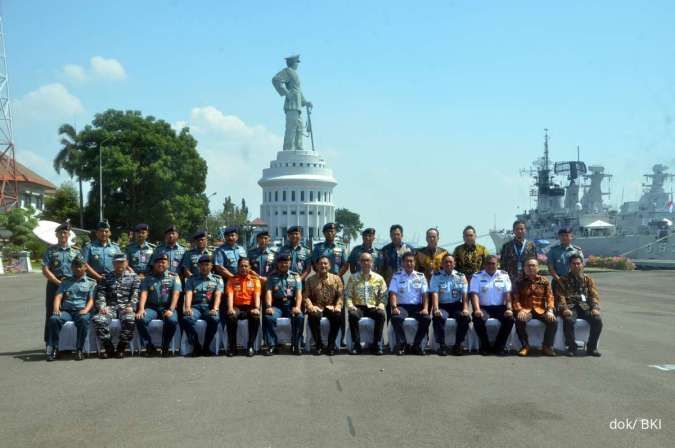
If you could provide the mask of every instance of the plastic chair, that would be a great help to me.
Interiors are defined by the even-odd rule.
[[[147,328],[153,345],[160,348],[162,344],[163,320],[155,319],[150,321]],[[180,327],[177,326],[174,336],[170,343],[170,350],[175,353],[179,349],[181,341],[181,334]],[[137,329],[133,338],[129,345],[133,352],[136,350],[140,352],[142,346],[140,337]]]
[[[112,319],[110,325],[111,341],[116,348],[118,346],[121,330],[121,323],[119,319]],[[95,346],[95,351],[100,354],[101,348],[101,343],[99,337],[95,333],[95,327],[93,327],[93,338]],[[134,344],[130,342],[128,348],[132,355],[133,356],[136,350]]]
[[[58,351],[73,351],[77,349],[77,330],[74,321],[67,321],[62,327],[59,334],[59,344]],[[84,343],[83,350],[84,352],[91,353],[96,351],[96,346],[92,347],[92,339],[95,339],[94,335],[93,324],[90,323]]]
[[[193,351],[193,347],[187,335],[187,332],[183,330],[182,332],[180,346],[180,355],[185,356],[191,354]],[[195,330],[197,334],[199,342],[203,345],[207,326],[206,320],[198,319],[195,325]],[[219,324],[215,335],[214,336],[209,347],[212,353],[219,354],[219,342],[222,338],[221,333],[221,325]]]
[[[320,321],[320,332],[323,345],[328,345],[328,334],[330,330],[330,322],[326,317],[322,317]],[[314,341],[309,326],[308,322],[308,318],[305,319],[306,324],[305,333],[306,336],[305,341],[305,351],[309,352]],[[335,343],[336,347],[339,347],[339,343],[341,336],[342,330],[340,329],[336,337]]]
[[[248,319],[238,320],[237,333],[237,347],[241,347],[246,348],[248,345]],[[220,335],[220,339],[224,348],[228,349],[228,337],[226,325],[223,321],[219,327],[221,327]],[[261,343],[262,326],[260,325],[255,339],[253,345],[254,351],[259,351]]]
[[[403,328],[406,338],[406,343],[411,344],[413,343],[417,331],[418,323],[416,319],[411,317],[406,317],[403,322]],[[390,321],[388,335],[388,339],[391,352],[394,350],[396,343],[396,336],[395,336],[393,324]],[[423,347],[427,347],[430,337],[433,341],[433,330],[430,324],[428,334],[422,339],[421,346]]]

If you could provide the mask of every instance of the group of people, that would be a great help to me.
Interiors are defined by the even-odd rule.
[[[463,355],[462,344],[472,321],[479,340],[480,355],[504,355],[506,343],[514,325],[522,346],[517,355],[526,356],[530,353],[527,322],[533,318],[545,324],[542,355],[556,356],[553,346],[558,316],[562,316],[567,356],[577,355],[574,327],[577,318],[590,323],[590,334],[586,347],[587,355],[600,356],[597,346],[602,326],[599,295],[593,279],[584,273],[582,249],[572,244],[571,229],[559,230],[560,243],[548,252],[548,266],[552,282],[540,274],[535,245],[526,238],[526,223],[517,220],[513,226],[514,238],[501,248],[501,257],[489,254],[485,247],[476,243],[476,230],[470,225],[463,230],[464,243],[456,247],[452,254],[439,246],[439,231],[433,227],[426,232],[426,247],[415,249],[403,241],[403,228],[399,225],[390,226],[390,242],[380,249],[374,248],[375,230],[370,227],[362,231],[362,243],[348,251],[336,237],[336,225],[330,222],[322,228],[325,239],[310,249],[302,244],[302,227],[289,227],[285,245],[272,247],[267,231],[256,234],[256,246],[248,250],[239,244],[237,227],[224,229],[224,242],[212,252],[208,247],[208,234],[202,230],[193,235],[189,251],[179,243],[179,230],[173,225],[166,229],[163,243],[155,247],[147,241],[149,226],[140,223],[133,228],[134,240],[123,252],[111,239],[107,221],[96,224],[96,239],[78,251],[69,244],[70,226],[67,222],[56,228],[57,244],[49,247],[43,258],[43,274],[47,278],[45,332],[48,362],[58,358],[59,333],[65,323],[72,320],[77,330],[75,360],[84,359],[84,343],[91,319],[102,347],[98,356],[123,358],[136,330],[147,356],[172,356],[171,342],[178,328],[185,332],[196,356],[213,356],[210,346],[222,322],[227,332],[226,356],[236,356],[238,320],[248,320],[247,357],[256,355],[254,342],[262,323],[263,355],[274,355],[280,348],[276,332],[278,318],[289,318],[291,326],[290,351],[297,355],[303,354],[305,318],[316,354],[333,355],[344,348],[354,355],[363,352],[358,322],[366,316],[374,321],[373,343],[367,349],[378,356],[383,354],[383,329],[389,320],[395,337],[394,354],[426,354],[422,343],[432,323],[439,355]],[[148,328],[151,320],[163,320],[161,346],[154,345]],[[494,344],[489,341],[485,322],[491,317],[499,320],[500,328]],[[406,340],[403,323],[408,316],[419,323],[412,343]],[[457,321],[454,345],[447,347],[445,329],[448,317]],[[110,328],[112,319],[120,319],[121,329],[118,346],[113,345]],[[321,336],[321,320],[324,316],[329,322],[328,342],[324,345]],[[201,319],[207,326],[202,342],[195,325]],[[344,345],[348,325],[351,336],[351,348]]]

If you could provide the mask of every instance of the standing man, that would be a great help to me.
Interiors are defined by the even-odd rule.
[[[403,230],[402,226],[398,224],[395,224],[390,227],[390,236],[391,242],[381,248],[383,266],[382,273],[385,280],[389,284],[394,274],[401,269],[402,256],[407,253],[413,253],[415,249],[403,241]]]
[[[354,247],[351,251],[346,265],[352,274],[359,272],[361,268],[360,259],[361,254],[365,252],[371,255],[372,263],[372,271],[380,273],[382,269],[382,258],[381,251],[373,246],[376,232],[374,228],[366,228],[361,232],[362,240],[362,244]]]
[[[110,227],[108,221],[102,221],[97,223],[96,228],[96,241],[91,242],[83,247],[82,252],[82,256],[86,264],[87,274],[92,278],[98,282],[102,279],[104,274],[113,271],[113,256],[121,252],[118,245],[110,240]]]
[[[155,249],[155,245],[147,242],[149,231],[149,225],[141,223],[134,226],[133,230],[134,236],[134,242],[128,245],[125,252],[126,254],[129,266],[132,270],[142,278],[144,277],[148,269],[152,255]]]
[[[469,225],[463,231],[464,244],[458,246],[454,249],[453,256],[455,260],[455,269],[463,274],[467,277],[467,281],[470,283],[473,274],[480,271],[484,268],[484,263],[486,258],[489,254],[485,247],[476,243],[476,231],[474,227]]]
[[[513,309],[516,314],[516,328],[522,347],[518,354],[520,356],[528,356],[530,350],[526,323],[532,319],[537,319],[545,324],[545,331],[542,352],[545,356],[556,356],[553,347],[554,339],[557,328],[557,321],[554,312],[554,299],[551,286],[547,279],[538,274],[538,263],[536,259],[531,258],[525,261],[524,274],[520,281],[520,285],[514,296]]]
[[[442,261],[442,268],[433,274],[429,289],[432,296],[434,334],[437,342],[440,346],[438,354],[445,357],[448,353],[445,341],[445,325],[448,318],[454,318],[457,323],[455,342],[452,351],[453,355],[458,356],[462,354],[461,346],[469,329],[470,317],[467,294],[468,287],[465,275],[454,269],[455,264],[453,256],[446,253]]]
[[[167,253],[161,252],[153,258],[152,269],[144,279],[140,287],[140,297],[138,309],[135,316],[137,328],[140,336],[145,345],[147,356],[153,356],[157,351],[153,343],[147,328],[150,322],[155,319],[163,319],[162,346],[162,356],[167,357],[171,355],[169,348],[170,343],[174,336],[178,322],[176,310],[179,296],[182,290],[182,285],[178,275],[168,270],[169,260]]]
[[[288,255],[291,260],[290,270],[294,272],[299,273],[304,281],[311,270],[311,254],[308,248],[301,244],[302,232],[302,228],[299,226],[293,226],[288,228],[287,233],[287,238],[288,242],[280,249],[276,256],[277,258],[282,255]]]
[[[561,278],[567,275],[570,269],[569,260],[572,255],[579,255],[583,261],[584,256],[581,248],[572,244],[573,236],[571,228],[561,228],[558,232],[559,244],[551,247],[548,253],[548,268],[553,279],[552,283],[554,294],[558,293],[558,286]]]
[[[224,229],[225,242],[214,251],[214,266],[215,272],[221,276],[225,282],[237,275],[238,271],[239,259],[248,257],[244,247],[238,244],[238,229],[232,225]]]
[[[303,150],[303,137],[302,108],[306,106],[311,110],[313,104],[306,100],[301,92],[300,79],[297,71],[300,60],[300,55],[293,55],[285,58],[287,67],[283,69],[274,76],[272,80],[273,85],[279,95],[285,97],[284,107],[284,111],[286,115],[286,123],[283,150]]]
[[[500,356],[505,354],[505,346],[514,324],[514,320],[511,293],[511,282],[507,273],[497,269],[497,256],[488,254],[485,258],[485,269],[473,275],[470,282],[469,292],[474,312],[473,317],[474,328],[479,338],[480,344],[479,353],[484,356],[493,352]],[[490,347],[485,321],[491,317],[500,320],[500,328],[494,346]]]
[[[237,344],[237,329],[239,320],[248,320],[248,333],[247,356],[252,358],[255,354],[254,345],[260,327],[260,307],[261,285],[258,276],[250,270],[250,264],[248,258],[242,257],[238,259],[237,274],[228,279],[226,288],[227,296],[227,306],[225,312],[225,318],[228,337],[228,350],[225,354],[229,357],[235,356]]]
[[[349,354],[361,354],[361,344],[359,324],[360,319],[366,317],[373,319],[375,324],[374,329],[372,352],[377,355],[383,355],[382,340],[383,330],[386,319],[385,306],[387,302],[388,289],[383,277],[372,270],[373,258],[368,252],[362,252],[360,256],[361,271],[350,276],[345,292],[347,303],[350,330],[352,338],[352,347]]]
[[[304,323],[304,316],[302,312],[302,279],[300,274],[289,270],[291,261],[289,254],[283,254],[278,257],[274,273],[269,277],[266,285],[263,322],[263,334],[267,348],[265,355],[269,356],[278,352],[278,345],[276,331],[277,319],[281,317],[290,318],[291,326],[291,352],[297,355],[301,355],[301,342]]]
[[[114,256],[113,264],[114,268],[113,272],[106,273],[97,286],[95,303],[97,314],[93,317],[94,327],[104,349],[100,354],[101,359],[106,359],[114,354],[118,358],[123,358],[129,342],[133,339],[135,328],[135,310],[138,304],[138,298],[140,282],[138,275],[128,269],[126,254],[120,253]],[[121,327],[119,342],[116,350],[112,343],[110,329],[111,320],[117,317],[120,321]]]
[[[573,254],[569,256],[569,272],[564,276],[560,277],[560,288],[558,288],[558,299],[562,313],[565,338],[568,356],[576,356],[575,324],[577,317],[586,320],[590,326],[590,334],[586,345],[587,355],[599,357],[601,355],[597,348],[598,341],[602,330],[603,325],[600,313],[600,298],[594,280],[583,272],[583,260],[581,255]]]
[[[274,268],[274,262],[276,251],[270,245],[270,237],[268,231],[261,231],[256,236],[256,247],[248,251],[248,257],[250,261],[252,270],[259,276],[263,288]]]
[[[90,319],[90,312],[93,306],[96,282],[86,276],[86,263],[78,256],[73,259],[71,263],[72,275],[61,282],[54,298],[53,310],[48,323],[47,361],[53,361],[58,357],[59,335],[65,322],[74,321],[77,331],[77,336],[75,360],[80,361],[84,359],[83,350]]]
[[[323,343],[321,339],[320,322],[322,317],[326,317],[330,324],[328,339],[327,355],[332,356],[336,353],[335,343],[340,327],[341,310],[343,306],[343,284],[340,277],[330,272],[330,261],[328,257],[322,256],[316,261],[316,274],[308,278],[303,293],[305,308],[308,314],[308,324],[316,346],[314,354],[320,356],[323,352]]]
[[[518,220],[513,223],[512,229],[514,236],[513,240],[508,241],[502,245],[500,252],[500,266],[502,270],[506,271],[509,275],[514,291],[517,289],[517,284],[524,271],[524,261],[531,258],[537,259],[536,247],[534,242],[526,240],[526,225],[524,221]]]
[[[211,256],[210,252],[207,248],[207,235],[206,231],[198,231],[193,235],[191,249],[184,253],[181,263],[181,272],[184,279],[188,278],[194,275],[198,275],[201,270],[199,264],[199,260],[204,256]]]
[[[48,322],[53,313],[53,309],[54,297],[62,281],[67,278],[73,275],[71,264],[73,260],[79,256],[79,251],[72,247],[69,242],[71,227],[70,222],[66,221],[55,229],[55,233],[57,238],[57,244],[49,246],[43,257],[42,264],[42,272],[47,280],[45,296],[45,306],[46,312],[44,330],[44,341],[46,345],[48,341]]]
[[[193,357],[202,355],[209,356],[213,355],[210,348],[213,338],[217,333],[220,319],[219,314],[221,299],[224,288],[223,282],[221,277],[211,272],[213,266],[211,258],[208,254],[202,254],[198,260],[197,265],[200,272],[187,278],[185,284],[183,318],[183,326],[193,348]],[[199,344],[199,339],[195,328],[196,322],[201,319],[206,322],[206,330],[203,344]]]
[[[428,305],[428,284],[424,274],[414,271],[415,260],[413,252],[406,252],[402,257],[403,268],[394,274],[389,286],[391,311],[392,315],[391,319],[395,334],[396,340],[395,353],[400,356],[412,352],[421,355],[426,354],[421,346],[422,340],[427,333],[431,321]],[[412,346],[408,345],[406,339],[403,324],[406,317],[414,317],[418,323],[416,335]]]
[[[426,231],[426,236],[427,246],[416,250],[415,253],[415,270],[423,273],[428,281],[431,279],[433,273],[439,270],[443,259],[448,254],[447,250],[438,247],[439,235],[439,230],[435,228],[431,228]]]
[[[180,269],[184,254],[185,254],[185,248],[178,243],[179,233],[177,228],[175,225],[171,225],[164,232],[165,239],[163,243],[156,247],[152,257],[153,263],[154,265],[154,260],[159,256],[163,254],[167,255],[168,265],[168,271],[176,274],[180,274],[181,269]]]

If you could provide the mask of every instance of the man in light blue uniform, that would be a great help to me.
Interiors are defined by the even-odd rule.
[[[86,264],[87,274],[92,278],[98,282],[102,279],[104,274],[109,273],[113,271],[113,259],[114,255],[121,253],[119,246],[110,240],[110,227],[108,221],[102,221],[96,224],[96,240],[84,246],[82,250],[82,256]]]
[[[162,350],[162,355],[166,357],[171,355],[169,348],[170,342],[174,336],[178,322],[176,310],[179,295],[182,290],[182,285],[178,275],[168,270],[168,257],[166,253],[161,253],[154,258],[152,271],[147,275],[141,284],[138,310],[135,316],[138,333],[145,345],[147,357],[155,354],[156,350],[149,333],[147,327],[153,319],[163,319]]]
[[[159,255],[166,254],[168,261],[168,270],[173,273],[180,274],[180,269],[183,258],[186,249],[178,243],[179,232],[175,225],[170,225],[165,231],[165,239],[164,243],[159,245],[155,250],[152,257],[152,262],[154,266],[154,261]]]
[[[191,249],[185,252],[181,264],[181,272],[184,278],[188,278],[195,275],[199,275],[200,271],[199,262],[200,258],[205,255],[210,257],[211,254],[207,247],[208,240],[206,231],[201,230],[194,234],[192,238],[192,244]]]
[[[183,312],[183,326],[193,348],[193,357],[202,355],[209,356],[213,355],[210,348],[213,338],[217,333],[219,322],[219,312],[222,294],[224,290],[224,285],[221,277],[211,272],[213,266],[211,256],[203,253],[198,260],[198,273],[188,277],[185,283],[185,300]],[[200,345],[195,326],[199,319],[206,321],[206,331],[203,344]]]
[[[289,256],[291,260],[290,270],[301,275],[303,280],[304,281],[311,270],[311,251],[301,243],[302,233],[302,227],[298,226],[290,226],[287,231],[287,238],[288,242],[277,252],[275,263],[280,255],[284,254]]]
[[[462,354],[461,345],[464,340],[469,328],[470,318],[467,295],[468,287],[465,275],[454,269],[454,256],[447,254],[443,257],[441,269],[432,275],[429,291],[432,297],[433,323],[436,341],[440,346],[438,354],[445,357],[448,353],[445,341],[445,325],[448,318],[454,318],[457,323],[455,342],[452,351],[453,355],[458,356]]]
[[[406,353],[415,353],[421,355],[426,354],[421,346],[422,340],[427,333],[431,320],[428,307],[428,284],[424,274],[413,270],[415,262],[413,252],[406,252],[401,259],[402,269],[394,274],[389,285],[390,301],[392,317],[391,319],[396,339],[395,353],[400,356]],[[417,331],[412,346],[407,345],[403,324],[406,317],[414,317],[418,323]]]
[[[238,229],[233,226],[225,228],[224,232],[225,242],[214,251],[214,270],[226,281],[238,274],[238,263],[240,258],[247,258],[247,253],[245,248],[238,244]]]
[[[135,241],[129,244],[125,251],[130,268],[139,275],[143,276],[147,273],[150,262],[155,249],[155,245],[147,242],[147,238],[149,233],[149,225],[141,223],[133,227],[134,239]]]
[[[581,247],[572,244],[573,236],[571,228],[561,228],[558,232],[559,244],[551,247],[547,255],[548,261],[548,268],[550,273],[553,278],[552,285],[553,294],[558,298],[560,278],[565,276],[570,272],[569,264],[569,260],[572,255],[579,255],[583,262],[584,256]]]
[[[59,335],[64,324],[69,321],[74,321],[77,331],[77,336],[75,360],[84,360],[83,349],[90,320],[90,312],[93,307],[96,286],[96,282],[86,276],[86,265],[80,257],[72,259],[71,266],[73,275],[62,281],[54,298],[53,311],[48,323],[47,361],[53,361],[58,357]]]
[[[361,254],[365,252],[370,254],[372,259],[372,271],[378,273],[382,273],[382,256],[381,251],[373,246],[376,232],[374,228],[366,228],[361,232],[362,240],[362,244],[354,247],[350,253],[347,262],[348,269],[353,274],[361,271],[360,260]]]
[[[261,231],[256,236],[257,246],[248,251],[248,257],[251,263],[251,269],[257,273],[263,283],[267,281],[268,277],[274,269],[274,261],[276,254],[276,250],[272,247],[269,244],[270,237],[268,231]]]

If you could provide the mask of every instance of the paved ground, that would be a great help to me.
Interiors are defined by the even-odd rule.
[[[675,364],[675,275],[672,271],[596,274],[604,300],[605,330],[600,342],[603,358],[483,358],[476,355],[459,358],[368,356],[241,358],[87,360],[79,363],[71,360],[46,363],[41,351],[44,282],[39,275],[0,277],[0,439],[2,446],[77,446],[91,443],[94,435],[101,446],[156,446],[299,447],[375,446],[460,447],[545,446],[672,447],[675,439],[675,371],[661,371],[649,365]],[[615,420],[637,422],[636,430],[611,430],[610,423]],[[660,429],[643,430],[641,419],[660,419]]]

